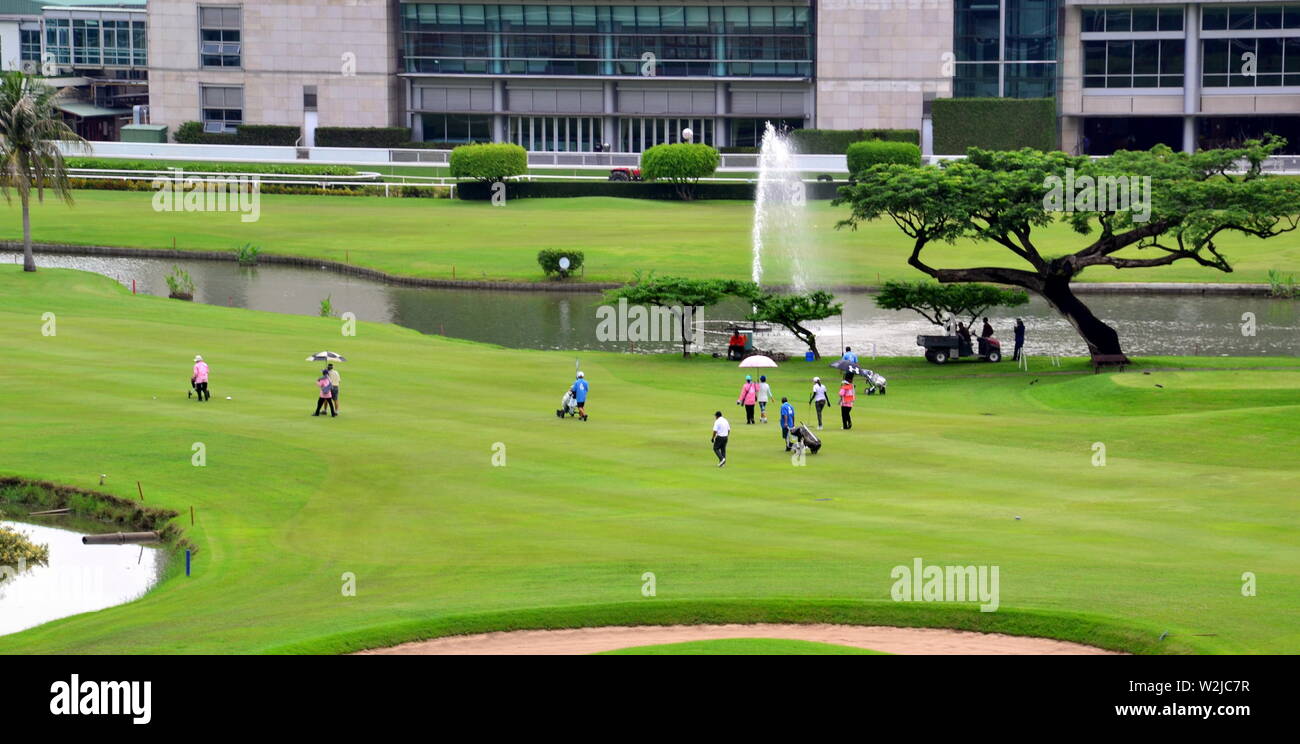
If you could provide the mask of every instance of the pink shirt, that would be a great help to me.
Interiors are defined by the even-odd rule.
[[[209,368],[205,362],[199,361],[194,364],[193,371],[193,376],[194,382],[199,383],[208,382]]]
[[[758,384],[753,382],[746,382],[742,388],[738,402],[747,405],[755,405],[758,392]]]
[[[320,388],[320,397],[327,399],[332,398],[331,383],[328,377],[324,377],[317,380],[317,384]]]

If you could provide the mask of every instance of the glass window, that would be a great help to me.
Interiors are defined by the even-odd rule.
[[[954,79],[954,97],[999,97],[999,64],[964,64],[958,63],[956,67]]]
[[[241,15],[239,7],[201,7],[199,9],[200,37],[200,59],[202,67],[240,67],[242,62],[241,27]]]
[[[1284,6],[1284,28],[1289,29],[1300,29],[1300,4]],[[1292,83],[1286,83],[1289,85]]]
[[[1105,17],[1103,9],[1095,8],[1084,8],[1082,12],[1082,31],[1086,33],[1091,32],[1103,32],[1105,29]]]
[[[1135,8],[1132,12],[1132,31],[1154,31],[1158,30],[1158,11],[1154,8]]]
[[[1261,29],[1281,29],[1283,26],[1283,10],[1281,6],[1261,6],[1257,8],[1256,23],[1256,28]]]
[[[1127,32],[1132,30],[1132,13],[1130,9],[1126,8],[1106,9],[1106,32]]]
[[[1159,8],[1159,31],[1179,31],[1183,30],[1184,16],[1184,12],[1181,7]]]
[[[1207,39],[1202,41],[1203,47],[1203,71],[1207,74],[1226,74],[1229,70],[1230,62],[1229,58],[1228,39]]]
[[[1223,7],[1207,7],[1202,9],[1202,29],[1207,30],[1225,30],[1227,27],[1227,8]]]
[[[1252,6],[1240,7],[1233,6],[1228,8],[1228,28],[1238,30],[1246,30],[1254,28],[1255,14],[1255,7]]]
[[[1152,40],[1138,40],[1133,42],[1133,72],[1137,75],[1156,75],[1159,71],[1159,58],[1160,46],[1158,41]]]
[[[1055,89],[1056,63],[1023,63],[1006,65],[1005,78],[1005,96],[1013,98],[1041,98],[1054,96]]]
[[[1133,68],[1133,41],[1107,41],[1107,75],[1125,75],[1132,74]]]
[[[954,33],[955,56],[958,61],[995,61],[999,59],[999,27],[1000,17],[999,6],[996,0],[955,0]]]
[[[1184,42],[1180,40],[1160,40],[1160,74],[1165,75],[1180,75],[1178,85],[1181,86],[1181,76],[1184,70]]]

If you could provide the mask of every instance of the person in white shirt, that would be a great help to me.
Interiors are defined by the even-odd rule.
[[[761,375],[757,400],[760,408],[760,422],[765,424],[769,422],[766,414],[766,406],[769,401],[774,399],[773,393],[765,375]]]
[[[718,467],[723,467],[726,462],[726,450],[730,429],[730,423],[722,414],[720,410],[715,413],[715,422],[713,427],[712,440],[713,451],[714,451],[719,460]]]
[[[828,405],[827,389],[821,382],[819,377],[813,377],[813,385],[812,394],[809,401],[815,405],[819,430],[823,429],[822,416],[823,409]]]

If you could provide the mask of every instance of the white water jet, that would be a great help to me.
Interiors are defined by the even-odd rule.
[[[752,231],[752,280],[757,284],[762,284],[765,260],[788,270],[790,277],[778,277],[789,282],[798,293],[807,291],[809,283],[806,262],[808,236],[805,187],[796,168],[794,148],[788,138],[767,121],[760,149]]]

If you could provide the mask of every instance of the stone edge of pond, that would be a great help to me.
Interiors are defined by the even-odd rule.
[[[14,476],[2,476],[0,480],[0,503],[39,508],[43,510],[69,508],[72,515],[90,520],[136,531],[158,531],[162,544],[173,550],[189,550],[196,555],[200,550],[185,534],[183,529],[172,521],[182,514],[173,510],[150,506],[132,499],[93,490]],[[74,505],[74,496],[88,498],[104,508],[93,513]],[[40,501],[20,497],[32,488],[42,492],[44,497]],[[14,499],[8,495],[18,491],[20,498]],[[21,521],[29,521],[25,516]]]
[[[562,292],[593,292],[623,287],[624,283],[610,282],[502,281],[441,279],[404,276],[326,259],[265,253],[258,256],[258,263],[327,269],[342,274],[369,278],[395,285],[432,288]],[[1075,294],[1114,294],[1225,295],[1267,296],[1271,292],[1268,284],[1254,283],[1153,282],[1079,282],[1071,284]],[[39,253],[134,258],[157,258],[225,261],[229,262],[238,260],[231,251],[191,251],[51,243],[33,243],[33,251]],[[828,288],[837,292],[879,292],[880,286],[836,285]],[[0,248],[20,252],[23,247],[18,241],[0,241]],[[789,287],[773,286],[777,290],[785,290]]]

